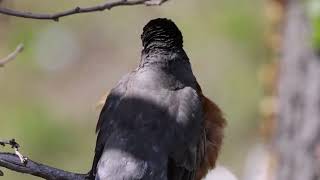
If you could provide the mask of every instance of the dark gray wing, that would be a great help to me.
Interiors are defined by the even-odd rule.
[[[114,111],[121,100],[121,99],[125,94],[128,81],[131,74],[127,74],[120,80],[116,86],[112,89],[107,97],[104,105],[100,113],[99,119],[96,128],[96,133],[98,133],[97,139],[96,141],[95,154],[91,172],[95,177],[97,165],[102,154],[104,148],[105,138],[107,138],[110,133],[108,129],[113,123],[113,115]]]
[[[201,100],[197,92],[193,88],[187,87],[177,91],[178,107],[176,112],[176,116],[175,137],[172,138],[177,142],[169,156],[168,167],[168,180],[194,180],[199,163],[199,156],[198,147],[200,143],[203,127],[203,114],[202,109]]]
[[[196,171],[185,168],[188,166],[182,166],[173,161],[169,161],[169,175],[171,171],[173,177],[168,180],[200,180],[205,177],[209,170],[214,168],[218,155],[222,143],[223,135],[223,130],[225,126],[226,122],[221,111],[217,105],[209,99],[203,95],[199,84],[197,88],[197,93],[200,98],[201,103],[198,107],[197,103],[191,103],[191,106],[187,105],[187,106],[192,107],[190,106],[197,107],[190,112],[199,111],[195,109],[200,107],[203,114],[199,116],[195,116],[199,118],[198,120],[202,122],[201,132],[197,134],[199,138],[196,149],[196,155],[193,151],[189,154],[196,158],[196,164],[192,164],[196,166]],[[188,115],[189,110],[185,110],[181,113]]]

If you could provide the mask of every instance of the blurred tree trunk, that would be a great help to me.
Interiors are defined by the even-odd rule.
[[[319,166],[320,160],[320,56],[315,54],[311,44],[311,39],[312,31],[310,25],[310,21],[307,15],[306,1],[300,0],[288,0],[286,6],[286,13],[284,27],[282,57],[280,64],[279,87],[279,115],[275,139],[277,148],[279,161],[278,162],[276,180],[320,180],[320,170]]]

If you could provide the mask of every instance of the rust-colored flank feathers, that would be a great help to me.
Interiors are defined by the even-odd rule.
[[[222,143],[223,137],[223,130],[226,124],[226,120],[225,120],[221,111],[217,105],[208,98],[204,96],[199,85],[198,86],[198,92],[202,98],[202,103],[204,114],[204,126],[203,135],[200,147],[198,151],[200,159],[199,166],[196,173],[196,180],[200,180],[205,177],[209,170],[214,168]]]

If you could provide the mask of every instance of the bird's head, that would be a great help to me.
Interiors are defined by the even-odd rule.
[[[183,39],[182,35],[180,31],[173,21],[163,18],[158,18],[150,21],[144,26],[142,35],[141,36],[142,44],[145,50],[146,49],[155,49],[159,48],[163,49],[182,48],[183,46]]]

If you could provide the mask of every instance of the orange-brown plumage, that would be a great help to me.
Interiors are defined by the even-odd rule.
[[[223,137],[223,130],[225,126],[226,122],[221,111],[217,105],[208,98],[204,96],[199,85],[198,86],[198,92],[202,98],[202,103],[204,115],[204,128],[202,133],[202,138],[199,145],[198,156],[200,160],[199,164],[199,168],[197,169],[196,176],[196,180],[200,180],[202,178],[207,174],[210,169],[214,168],[222,143]]]

